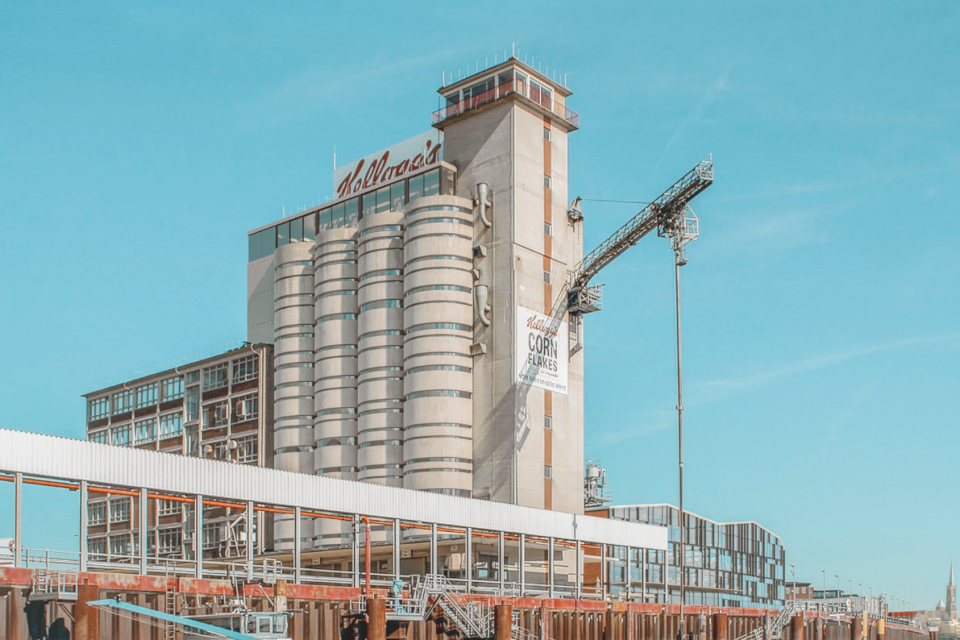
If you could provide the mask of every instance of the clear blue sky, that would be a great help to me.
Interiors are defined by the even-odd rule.
[[[755,519],[782,537],[799,579],[860,582],[930,607],[942,596],[950,558],[960,561],[956,460],[960,451],[960,335],[958,177],[960,166],[960,5],[954,2],[704,3],[384,3],[378,6],[324,3],[114,3],[6,3],[0,10],[0,220],[5,235],[0,300],[4,355],[1,426],[82,438],[85,412],[80,396],[108,378],[245,336],[246,231],[331,194],[331,151],[348,161],[427,129],[441,77],[512,46],[567,75],[582,128],[570,140],[571,195],[619,200],[649,200],[712,151],[717,183],[695,203],[703,226],[683,271],[686,392],[686,495],[688,508],[716,520]],[[602,273],[607,306],[587,323],[587,454],[607,466],[618,503],[676,501],[672,262],[666,241],[650,237]],[[634,206],[586,202],[587,245],[597,244],[636,211]],[[31,504],[29,534],[46,544],[49,516]]]

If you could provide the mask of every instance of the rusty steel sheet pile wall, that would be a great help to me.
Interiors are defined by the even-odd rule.
[[[226,603],[232,592],[229,581],[100,573],[80,573],[80,601],[48,606],[48,622],[62,616],[73,640],[162,640],[164,629],[148,622],[123,618],[82,605],[84,601],[118,597],[138,605],[163,611],[169,593],[176,593],[175,609],[179,614],[218,613],[227,610]],[[462,604],[469,600],[487,605],[508,604],[517,615],[521,626],[530,636],[558,640],[675,640],[678,631],[679,605],[667,605],[546,598],[463,595]],[[361,596],[361,589],[287,584],[286,589],[290,609],[301,612],[293,617],[290,634],[293,640],[364,639],[370,634],[364,619],[350,616],[351,601]],[[933,636],[920,629],[888,623],[882,636],[875,620],[861,637],[860,618],[838,618],[807,611],[801,619],[798,613],[781,635],[781,640],[893,640],[928,640]],[[694,640],[736,640],[756,629],[763,629],[779,612],[774,610],[684,606],[685,628]],[[26,620],[23,609],[31,582],[32,570],[0,568],[0,636],[7,640],[28,640]],[[445,640],[457,637],[455,626],[439,606],[430,621],[405,623],[387,622],[384,638],[396,640]],[[259,611],[272,610],[273,586],[246,584],[243,591],[250,607]]]

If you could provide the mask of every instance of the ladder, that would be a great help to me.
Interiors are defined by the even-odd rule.
[[[176,608],[177,592],[176,586],[177,582],[176,576],[172,581],[169,578],[169,570],[168,573],[164,601],[164,613],[173,616],[177,614]],[[164,640],[176,640],[176,624],[170,621],[166,621],[164,625]]]

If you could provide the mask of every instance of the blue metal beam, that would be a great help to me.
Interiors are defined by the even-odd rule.
[[[86,603],[91,606],[119,609],[192,628],[233,640],[258,640],[252,636],[246,635],[192,619],[164,613],[151,609],[112,599],[105,599]]]

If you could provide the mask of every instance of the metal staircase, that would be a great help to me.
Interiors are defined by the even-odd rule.
[[[778,612],[777,616],[771,621],[768,629],[763,626],[755,628],[754,630],[735,639],[736,640],[782,640],[783,636],[783,631],[790,622],[796,612],[804,610],[803,604],[797,601],[787,601],[785,608]]]
[[[390,621],[428,621],[438,607],[460,633],[462,638],[492,638],[494,631],[494,608],[471,601],[462,606],[458,600],[467,593],[464,589],[450,582],[445,576],[437,574],[429,574],[415,583],[409,597],[387,597],[386,602],[386,619]],[[521,628],[519,611],[514,611],[512,622],[512,640],[532,640],[540,637]],[[366,612],[366,600],[360,599],[352,602],[351,611],[355,616]]]

